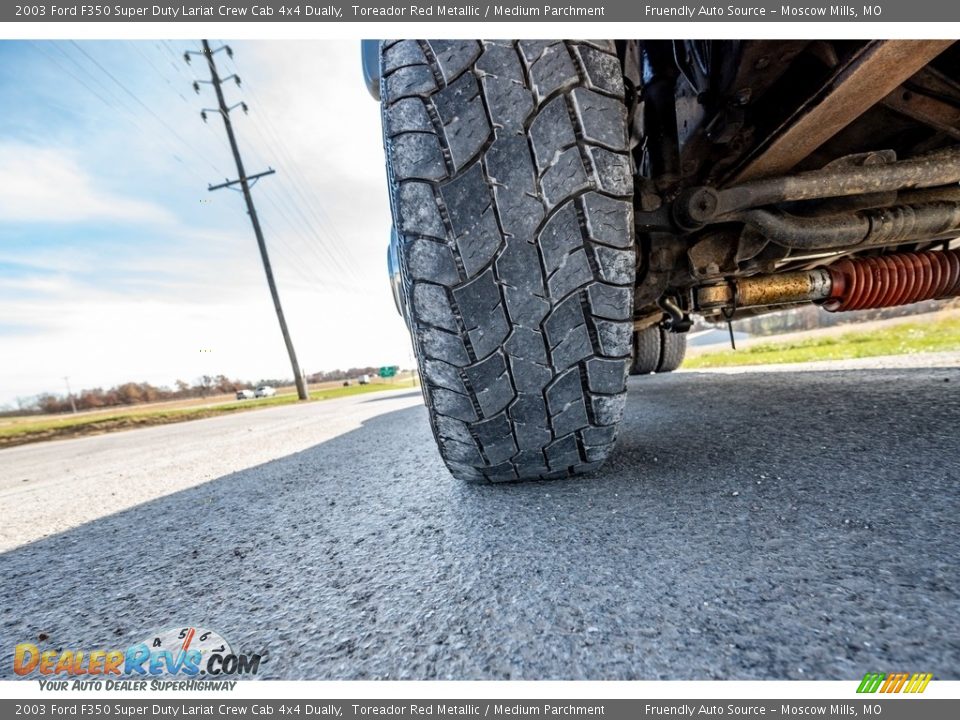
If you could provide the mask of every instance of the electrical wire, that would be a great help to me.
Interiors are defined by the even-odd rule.
[[[74,40],[69,40],[72,45],[95,66],[109,78],[128,96],[141,107],[172,135],[187,147],[198,157],[204,160],[215,172],[219,172],[213,162],[201,151],[188,141],[140,98],[137,94],[131,90],[111,72]]]
[[[315,195],[305,193],[303,189],[310,184],[303,174],[299,164],[294,161],[286,144],[266,113],[253,113],[253,125],[267,147],[285,163],[290,172],[290,186],[301,202],[296,204],[295,210],[308,226],[315,224],[332,243],[324,243],[319,235],[320,246],[330,257],[333,264],[359,284],[360,280],[354,269],[356,263],[342,250],[348,246],[322,207]],[[249,80],[244,80],[244,89],[249,90],[250,96],[259,107],[267,107],[262,101],[255,87],[250,85]],[[232,60],[234,70],[238,75],[242,74],[235,55]],[[313,216],[312,222],[304,216],[301,205]],[[267,133],[272,137],[272,142]]]
[[[318,251],[318,244],[314,241],[315,233],[311,225],[297,204],[286,195],[278,191],[273,183],[266,183],[257,191],[260,197],[276,210],[276,217],[281,218],[291,231],[303,241],[303,247],[310,250],[322,268],[330,268],[331,260]],[[306,258],[292,245],[287,242],[284,233],[277,232],[273,225],[269,223],[261,211],[261,221],[265,228],[270,226],[271,236],[286,249],[284,255],[295,260],[294,264],[297,272],[306,279],[304,268],[311,268],[315,264]],[[346,292],[356,292],[357,288],[338,281],[333,281],[317,272],[315,278],[307,280],[321,286],[336,286]],[[349,277],[349,270],[336,258],[332,258],[333,269],[339,277]],[[200,81],[199,77],[194,74],[194,81]],[[174,51],[168,47],[168,52],[175,55]],[[252,154],[260,156],[256,150]]]
[[[104,83],[86,66],[56,42],[49,43],[68,61],[75,67],[76,72],[65,66],[55,57],[45,50],[43,45],[34,43],[34,47],[45,56],[56,66],[72,77],[89,92],[107,107],[113,109],[119,108],[120,114],[135,127],[141,136],[150,136],[157,137],[171,151],[171,156],[202,183],[204,181],[194,165],[185,161],[182,156],[182,151],[165,135],[150,132],[123,101],[117,99],[116,91],[111,90],[110,86]]]
[[[266,219],[262,219],[264,226],[269,227],[275,251],[288,262],[309,287],[335,287],[345,292],[357,292],[356,282],[345,283],[325,277],[316,267],[333,270],[337,277],[350,279],[354,274],[342,256],[332,254],[322,242],[318,243],[319,235],[298,204],[287,194],[265,184],[260,190],[260,194],[309,252],[313,259],[309,259],[288,242],[285,235]],[[73,71],[35,42],[34,47],[57,67],[75,80],[107,107],[119,106],[142,135],[150,134],[123,100],[118,100],[118,91],[133,100],[176,141],[206,163],[217,176],[225,176],[213,161],[179,133],[99,60],[75,41],[69,41],[73,48],[89,62],[87,66],[57,43],[53,46],[76,68]],[[190,108],[191,102],[176,89],[176,85],[143,51],[137,43],[130,43],[136,52],[164,84]],[[184,162],[166,136],[162,136],[163,142],[173,149],[173,157],[188,168],[203,184],[207,184],[193,166]],[[167,40],[156,46],[158,51],[166,51],[174,61],[181,58]],[[221,149],[229,150],[226,138],[205,123]],[[252,123],[254,129],[267,145],[271,145],[258,124]],[[182,76],[187,77],[179,63],[171,62]],[[191,65],[190,72],[194,81],[200,81]],[[308,200],[294,183],[294,188],[303,200]],[[289,155],[283,147],[283,154],[289,159]],[[99,78],[92,69],[100,72]]]

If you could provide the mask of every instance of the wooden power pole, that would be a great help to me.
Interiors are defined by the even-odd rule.
[[[251,193],[252,181],[274,173],[273,168],[250,177],[246,174],[230,117],[230,112],[238,107],[247,113],[247,105],[243,102],[227,107],[222,87],[223,81],[232,79],[239,85],[241,80],[235,75],[220,79],[214,56],[217,51],[224,50],[232,57],[232,52],[226,44],[215,50],[211,49],[208,40],[202,40],[202,53],[188,51],[184,56],[188,64],[192,54],[201,54],[206,58],[211,78],[209,83],[213,85],[219,106],[212,112],[218,112],[222,118],[237,169],[238,179],[210,186],[209,191],[240,185],[258,245],[272,299],[292,369],[299,399],[307,401],[308,395],[305,382],[296,355],[283,312],[266,245]],[[199,83],[194,83],[194,89],[199,93]],[[201,114],[205,122],[207,118],[205,109]]]

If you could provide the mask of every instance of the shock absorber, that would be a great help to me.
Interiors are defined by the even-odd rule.
[[[744,307],[765,307],[811,302],[821,303],[828,311],[844,311],[898,306],[922,301],[960,296],[960,249],[953,250],[900,253],[866,258],[844,258],[831,265],[804,271],[753,276],[697,288],[695,295],[697,309],[706,313],[723,310],[728,313]]]

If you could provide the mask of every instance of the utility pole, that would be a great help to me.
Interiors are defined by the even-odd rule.
[[[71,407],[73,413],[75,414],[78,412],[74,398],[71,389],[69,380],[69,376],[64,376],[64,378],[66,385],[68,397]]]
[[[299,399],[308,400],[308,394],[284,316],[265,241],[251,194],[251,187],[259,178],[275,173],[273,169],[251,176],[246,174],[230,117],[230,112],[240,106],[245,113],[249,110],[244,102],[227,107],[221,84],[231,78],[240,86],[240,79],[235,74],[221,80],[216,66],[214,54],[222,50],[232,57],[232,50],[225,45],[212,51],[207,39],[202,41],[203,52],[187,51],[183,56],[188,64],[192,54],[202,54],[206,58],[211,77],[210,81],[202,81],[213,85],[217,96],[218,108],[211,110],[221,115],[237,169],[238,179],[207,188],[211,191],[239,184],[246,203],[250,219],[257,241],[271,295],[291,365]],[[202,120],[207,121],[206,109],[201,112]],[[195,81],[194,89],[199,95],[199,84]]]

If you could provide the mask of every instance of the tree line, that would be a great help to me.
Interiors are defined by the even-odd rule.
[[[71,395],[63,394],[45,393],[29,398],[17,398],[17,409],[0,413],[6,415],[27,413],[50,414],[72,412],[74,404],[78,411],[127,406],[162,401],[205,397],[222,394],[231,394],[243,389],[252,389],[260,385],[270,385],[276,387],[293,385],[292,379],[286,378],[262,379],[256,382],[231,379],[222,374],[217,376],[203,375],[192,383],[179,379],[171,386],[159,386],[146,382],[127,382],[106,389],[98,387],[80,390]],[[380,369],[372,366],[341,370],[323,371],[306,376],[309,383],[353,380],[363,375],[375,376]]]

